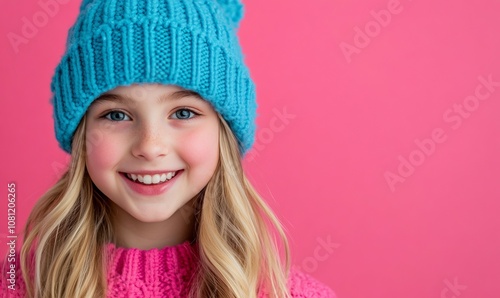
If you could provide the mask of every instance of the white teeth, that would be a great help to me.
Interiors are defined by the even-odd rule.
[[[158,174],[150,175],[145,175],[127,174],[127,178],[128,177],[134,181],[138,181],[145,184],[149,185],[150,184],[156,184],[164,182],[171,179],[171,178],[175,176],[175,172],[171,172],[167,173]]]
[[[171,177],[169,173],[169,175],[167,175],[163,173],[160,178],[160,182],[161,180],[162,182],[166,180],[167,178],[170,179],[169,177]]]
[[[160,181],[160,176],[159,174],[155,174],[152,178],[152,183],[159,183]]]

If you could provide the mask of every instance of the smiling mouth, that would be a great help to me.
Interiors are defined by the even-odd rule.
[[[165,183],[169,181],[179,174],[182,170],[178,170],[180,171],[159,174],[149,175],[141,175],[125,173],[120,173],[124,176],[129,180],[135,183],[146,185],[154,185],[161,184]]]

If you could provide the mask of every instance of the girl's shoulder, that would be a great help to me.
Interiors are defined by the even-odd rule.
[[[335,292],[329,287],[308,274],[303,272],[299,269],[295,267],[292,267],[289,274],[287,282],[287,287],[289,291],[292,298],[337,298]],[[269,298],[273,296],[264,288],[259,291],[258,298]]]
[[[15,256],[9,255],[5,258],[0,261],[0,269],[2,273],[0,277],[0,297],[5,298],[18,298],[25,297],[26,293],[25,284],[22,276],[22,272],[20,266],[20,262],[19,253],[17,251]]]
[[[309,298],[336,298],[336,295],[332,289],[323,283],[319,281],[310,275],[301,271],[298,268],[292,267],[290,273],[288,281],[288,285],[292,297]]]

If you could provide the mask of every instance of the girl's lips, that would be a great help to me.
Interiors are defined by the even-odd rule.
[[[124,180],[127,186],[133,191],[139,194],[143,195],[152,196],[159,195],[165,192],[175,183],[177,179],[183,172],[183,170],[179,170],[173,178],[164,182],[156,184],[149,184],[149,185],[138,182],[140,181],[135,182],[128,178],[126,173],[120,172],[120,175]]]

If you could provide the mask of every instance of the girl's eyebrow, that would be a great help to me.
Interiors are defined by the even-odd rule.
[[[205,100],[197,93],[193,91],[189,90],[181,90],[173,93],[169,95],[164,94],[157,99],[157,103],[163,103],[169,100],[173,101],[177,101],[184,98],[188,97],[196,99],[205,102]],[[110,93],[105,93],[100,95],[97,99],[93,101],[92,105],[97,105],[101,104],[105,102],[115,102],[128,103],[132,103],[136,102],[135,100],[126,95],[122,95]]]

